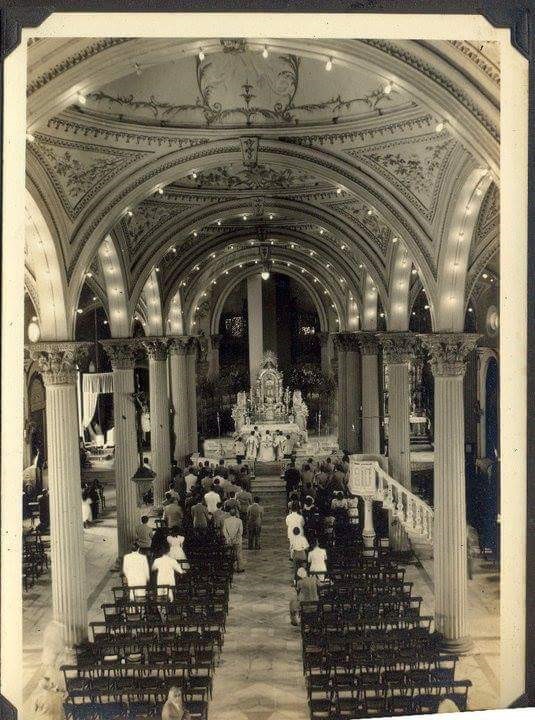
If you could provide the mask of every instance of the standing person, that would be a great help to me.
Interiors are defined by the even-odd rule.
[[[91,500],[91,519],[94,523],[98,517],[100,513],[100,499],[95,482],[94,480],[88,491],[88,495]]]
[[[170,557],[178,561],[184,570],[188,569],[189,567],[183,545],[185,538],[180,532],[180,528],[176,526],[170,530],[167,540],[170,549],[169,552]]]
[[[182,524],[183,520],[183,513],[182,509],[178,503],[178,499],[172,498],[171,502],[164,506],[163,511],[163,518],[170,529],[174,527]]]
[[[135,532],[135,541],[143,554],[147,555],[151,547],[151,544],[153,532],[152,528],[148,525],[149,517],[145,515],[141,517],[140,523],[137,526]]]
[[[38,498],[39,508],[39,517],[40,521],[38,529],[43,534],[48,533],[50,526],[50,515],[49,494],[46,487]]]
[[[92,511],[91,509],[92,501],[87,491],[84,491],[82,498],[82,511],[83,527],[86,528],[91,524],[92,518]]]
[[[259,445],[259,440],[254,430],[252,430],[250,434],[247,438],[245,442],[246,450],[246,456],[247,460],[255,461],[257,456]]]
[[[104,487],[100,481],[97,478],[94,482],[94,485],[98,494],[99,501],[100,507],[101,512],[103,512],[106,506],[104,491]]]
[[[287,467],[284,474],[284,478],[286,487],[286,497],[288,503],[291,493],[297,490],[299,486],[301,478],[299,471],[295,466],[294,462],[291,462]]]
[[[252,504],[249,505],[247,509],[247,521],[248,543],[248,550],[260,550],[260,537],[264,510],[260,503],[260,499],[256,496],[255,496]]]
[[[245,457],[246,451],[246,447],[242,437],[240,435],[234,442],[234,452],[236,460],[237,465],[240,465]]]
[[[296,526],[293,529],[290,539],[290,557],[294,565],[294,573],[296,573],[299,567],[306,563],[307,557],[307,551],[309,548],[309,544],[302,530]]]
[[[158,595],[167,595],[169,600],[173,602],[174,596],[173,591],[166,588],[176,587],[176,574],[182,574],[185,572],[177,561],[173,558],[167,553],[157,558],[153,561],[152,570],[157,573],[156,582],[158,589]]]
[[[326,550],[320,547],[319,539],[316,538],[313,549],[309,551],[308,555],[309,571],[311,575],[316,575],[319,582],[323,582],[325,578],[325,574],[327,571],[327,554]]]
[[[243,529],[243,524],[240,518],[239,519],[237,509],[233,508],[229,511],[229,516],[224,520],[223,527],[223,536],[226,546],[233,548],[236,565],[236,571],[240,573],[244,572],[243,563],[242,547]]]
[[[220,494],[213,489],[210,489],[204,496],[204,501],[206,505],[208,512],[212,517],[215,512],[218,504],[221,500]]]
[[[242,488],[236,493],[236,500],[238,504],[239,513],[245,530],[247,526],[247,512],[249,507],[253,502],[253,495],[248,491]]]
[[[193,471],[193,466],[190,466],[187,473],[184,478],[186,485],[186,493],[191,492],[193,488],[197,481],[197,475]]]
[[[296,596],[290,602],[290,614],[291,624],[295,626],[298,625],[298,611],[302,602],[317,602],[319,598],[318,593],[318,582],[316,577],[310,577],[304,567],[297,569]]]
[[[223,528],[224,520],[229,517],[229,513],[224,510],[221,502],[218,502],[216,511],[213,513],[212,520],[212,524],[217,537],[220,538],[222,537]]]
[[[305,522],[303,517],[299,510],[299,503],[295,501],[291,504],[290,512],[286,518],[286,522],[288,538],[290,541],[293,534],[293,529],[298,526],[302,532],[303,531]]]
[[[146,595],[146,587],[150,579],[150,572],[148,560],[145,554],[140,551],[139,543],[135,542],[130,553],[125,554],[123,560],[122,572],[125,578],[127,586],[136,590],[131,590],[129,594],[130,600],[134,601],[138,597],[144,598]]]
[[[194,532],[197,537],[198,541],[201,545],[204,544],[207,538],[208,526],[208,522],[210,518],[206,505],[201,497],[199,497],[197,502],[191,507],[191,513]]]
[[[161,720],[191,720],[191,716],[188,710],[183,707],[182,694],[180,688],[173,686],[169,690],[168,697],[162,708]]]

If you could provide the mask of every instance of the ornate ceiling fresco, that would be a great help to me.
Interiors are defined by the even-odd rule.
[[[136,72],[87,95],[87,107],[94,112],[121,121],[180,127],[234,127],[314,125],[341,122],[393,112],[411,107],[415,104],[407,94],[399,90],[383,93],[384,79],[372,73],[356,73],[340,67],[336,73],[320,74],[317,60],[291,54],[273,55],[265,59],[261,52],[249,50],[243,42],[230,51],[223,44],[221,53],[208,55],[203,61],[196,56],[146,68],[139,66]]]
[[[499,57],[494,44],[365,40],[260,41],[256,40],[81,39],[41,42],[29,45],[28,115],[31,139],[27,142],[29,189],[44,215],[50,218],[70,296],[77,298],[77,285],[90,268],[95,286],[106,287],[94,260],[100,242],[110,233],[120,255],[124,284],[135,305],[150,271],[159,263],[162,297],[173,294],[198,260],[217,263],[208,248],[228,247],[245,233],[265,232],[282,239],[299,236],[300,248],[285,244],[283,252],[326,264],[334,249],[340,256],[329,270],[357,288],[369,272],[377,285],[383,304],[388,306],[387,290],[394,283],[396,248],[405,247],[431,300],[437,286],[449,219],[458,213],[462,191],[474,196],[474,238],[466,261],[468,269],[483,248],[490,258],[496,246],[499,209],[496,168],[499,100]],[[30,247],[26,261],[32,265]]]

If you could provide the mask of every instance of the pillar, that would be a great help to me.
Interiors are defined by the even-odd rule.
[[[220,361],[219,350],[222,334],[210,335],[210,349],[208,357],[208,377],[211,379],[216,379],[219,375]]]
[[[443,635],[445,645],[452,651],[458,653],[467,652],[473,644],[468,632],[466,615],[467,601],[467,544],[465,490],[465,456],[463,383],[467,356],[474,347],[479,335],[457,333],[421,335],[430,356],[430,362],[434,377],[434,561],[435,623],[437,631]]]
[[[190,452],[190,411],[188,387],[189,381],[189,370],[188,355],[190,343],[189,336],[171,337],[170,354],[171,395],[174,412],[174,425],[175,445],[173,455],[179,466],[183,466],[186,457]]]
[[[330,334],[327,332],[320,332],[318,335],[320,340],[321,346],[321,367],[324,374],[328,376],[332,374],[332,365],[331,361],[332,353],[332,343]]]
[[[338,386],[337,390],[338,412],[338,441],[340,451],[345,453],[347,449],[347,373],[346,350],[345,345],[341,338],[341,334],[335,334],[334,339],[335,345],[337,349],[337,370]]]
[[[363,541],[365,548],[374,548],[375,533],[373,521],[373,497],[367,496],[363,496],[364,508],[364,521],[362,533]]]
[[[411,489],[410,430],[410,394],[409,367],[411,359],[415,353],[418,342],[416,336],[408,332],[392,332],[379,334],[383,349],[384,359],[388,366],[388,447],[389,469],[390,475],[405,487]]]
[[[112,339],[101,342],[112,364],[113,376],[113,386],[115,449],[115,471],[118,543],[118,557],[122,558],[130,549],[135,537],[135,529],[138,521],[137,488],[132,478],[138,467],[139,459],[136,420],[136,407],[134,397],[134,372],[135,356],[140,344],[137,340],[127,339]]]
[[[346,407],[347,411],[346,429],[347,435],[347,449],[348,453],[353,454],[359,452],[361,448],[361,435],[360,422],[361,400],[361,365],[358,338],[357,333],[343,333],[343,341],[346,346],[347,403]]]
[[[249,359],[249,368],[251,385],[255,382],[261,366],[263,355],[263,327],[262,304],[262,279],[260,274],[249,276],[247,280],[248,327]]]
[[[189,434],[189,453],[193,453],[198,452],[198,428],[197,405],[197,355],[199,343],[196,337],[190,337],[187,357],[188,373],[188,398],[189,418],[188,422]]]
[[[50,540],[53,619],[64,625],[64,639],[66,646],[71,648],[87,638],[87,597],[81,500],[81,485],[76,381],[77,377],[77,364],[85,354],[90,343],[60,342],[34,344],[30,350],[32,358],[37,362],[46,390],[48,484],[50,499]]]
[[[358,336],[361,353],[362,393],[362,451],[366,454],[380,454],[380,429],[378,351],[379,344],[376,335],[371,332],[360,332]]]
[[[167,368],[168,338],[143,338],[142,341],[149,357],[150,413],[151,441],[151,461],[152,469],[156,476],[154,480],[154,507],[161,507],[171,477],[171,464],[168,391]]]

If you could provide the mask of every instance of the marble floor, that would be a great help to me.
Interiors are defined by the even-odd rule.
[[[260,551],[244,550],[246,572],[235,576],[231,593],[224,649],[215,675],[214,693],[209,712],[211,720],[308,720],[308,715],[301,659],[300,631],[289,623],[288,602],[292,594],[284,519],[284,494],[270,492],[261,496],[266,511]],[[490,562],[477,560],[472,578],[469,582],[469,627],[475,642],[472,652],[461,659],[457,671],[457,678],[470,678],[474,684],[469,694],[469,709],[488,709],[498,707],[499,630],[499,577],[496,569]],[[101,604],[112,599],[111,588],[119,581],[115,566],[116,546],[113,490],[108,490],[108,509],[102,520],[84,532],[86,556],[89,620],[101,619]],[[46,573],[33,588],[24,594],[24,718],[31,717],[31,697],[38,683],[42,632],[51,618],[50,573]],[[414,585],[413,594],[423,596],[423,613],[433,615],[433,561],[423,559],[407,566],[406,576]]]

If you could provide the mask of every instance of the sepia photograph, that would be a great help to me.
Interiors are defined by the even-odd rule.
[[[300,17],[248,18],[232,32],[231,16],[193,16],[182,24],[169,17],[130,26],[102,16],[84,23],[73,15],[71,21],[23,29],[16,74],[24,101],[11,122],[17,188],[14,225],[4,224],[3,339],[3,397],[2,531],[7,507],[17,534],[2,540],[2,672],[20,687],[2,692],[24,718],[83,720],[345,720],[507,708],[526,693],[526,306],[526,191],[504,174],[520,169],[528,153],[503,137],[504,127],[527,134],[527,61],[509,42],[509,33],[476,16],[440,26],[441,17],[405,17],[401,36],[381,35],[379,16]],[[6,669],[6,633],[20,634],[19,667]],[[11,581],[14,604],[6,605],[5,572]],[[6,265],[10,243],[17,259]],[[6,330],[6,316],[20,329]]]

